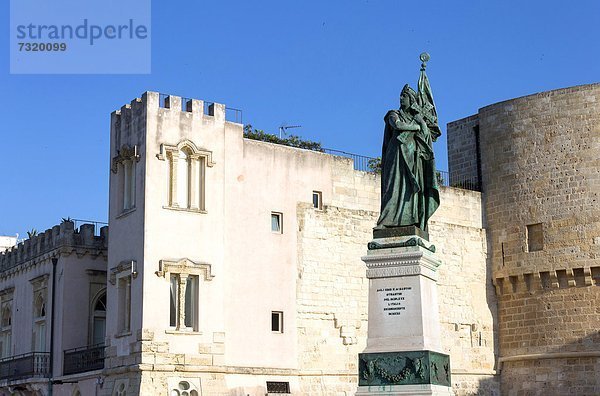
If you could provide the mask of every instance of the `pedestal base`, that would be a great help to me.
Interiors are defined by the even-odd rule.
[[[369,282],[368,336],[366,349],[359,356],[359,385],[356,395],[453,395],[451,385],[449,356],[442,352],[437,295],[437,270],[442,262],[434,256],[435,248],[422,240],[422,235],[392,235],[382,238],[377,238],[370,243],[368,254],[361,259],[366,263]]]
[[[441,263],[432,252],[420,246],[405,246],[407,247],[369,250],[368,255],[362,258],[367,266],[367,276],[369,280],[369,314],[367,347],[364,353],[407,351],[442,351],[440,334],[437,295],[437,269]]]
[[[359,373],[358,386],[389,386],[412,385],[437,385],[445,387],[451,387],[451,377],[450,360],[448,355],[431,351],[400,351],[396,352],[374,353],[359,353]]]
[[[446,396],[453,395],[451,388],[443,386],[427,384],[422,385],[397,385],[375,386],[359,386],[355,396],[372,396],[379,395],[383,396],[398,395],[442,395]]]

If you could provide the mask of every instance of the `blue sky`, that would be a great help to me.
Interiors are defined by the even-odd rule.
[[[325,147],[371,156],[379,155],[385,112],[398,106],[398,95],[405,82],[416,86],[420,63],[418,57],[423,50],[431,53],[428,72],[444,133],[446,123],[476,113],[480,107],[503,100],[547,90],[600,81],[600,1],[450,1],[408,2],[396,0],[338,1],[154,1],[152,5],[152,74],[144,75],[9,75],[9,34],[0,37],[0,105],[2,120],[0,126],[2,187],[0,197],[0,235],[23,234],[32,227],[42,231],[68,217],[107,221],[109,113],[147,90],[215,101],[243,110],[244,121],[274,134],[282,123],[303,125],[293,133],[321,142]],[[435,145],[438,168],[447,169],[445,134]],[[9,2],[0,4],[0,19],[8,30]]]

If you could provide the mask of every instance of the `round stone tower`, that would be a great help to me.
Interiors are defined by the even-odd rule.
[[[480,109],[477,115],[449,124],[448,131],[450,171],[457,180],[470,179],[479,183],[483,192],[490,268],[498,299],[498,356],[496,369],[501,378],[502,394],[600,394],[600,83],[551,91],[497,103]]]

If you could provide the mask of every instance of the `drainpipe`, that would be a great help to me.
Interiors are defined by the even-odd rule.
[[[56,274],[56,270],[57,266],[58,258],[52,258],[52,281],[51,304],[51,311],[50,334],[51,339],[50,341],[49,370],[49,374],[48,395],[52,396],[53,392],[53,376],[54,354],[54,334],[55,312],[55,300]]]

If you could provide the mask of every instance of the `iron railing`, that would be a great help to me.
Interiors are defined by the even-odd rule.
[[[354,154],[343,151],[331,149],[324,148],[323,150],[325,153],[334,155],[341,156],[352,159],[354,164],[354,169],[356,170],[368,172],[374,172],[373,168],[378,161],[378,158],[369,157],[357,154]]]
[[[225,117],[226,121],[237,123],[243,123],[243,115],[242,110],[234,108],[225,107]],[[159,93],[159,108],[171,108],[171,105],[168,100],[169,94]],[[191,104],[193,99],[189,98],[181,97],[181,111],[186,112],[191,112],[192,110]],[[210,107],[215,103],[210,101],[204,101],[203,114],[213,116],[213,111]]]
[[[442,186],[446,186],[468,190],[477,191],[481,191],[481,184],[477,179],[468,177],[455,173],[450,174],[448,171],[436,171],[438,185]],[[356,170],[368,172],[378,173],[380,172],[381,160],[378,158],[369,157],[337,150],[329,149],[323,149],[324,152],[329,154],[346,157],[353,160],[354,168]]]
[[[48,378],[50,373],[50,352],[33,352],[0,359],[0,380],[7,380],[9,381],[35,377],[40,378]]]
[[[232,122],[240,124],[243,124],[243,115],[242,110],[233,108],[226,107],[225,111],[226,115],[225,116],[226,120]]]
[[[106,222],[95,221],[79,219],[70,219],[74,224],[74,229],[77,230],[83,224],[93,224],[94,226],[94,235],[96,236],[100,236],[100,229],[105,226],[106,226],[110,225]]]
[[[438,184],[443,186],[447,186],[457,188],[474,191],[481,191],[481,185],[479,181],[473,178],[465,177],[467,176],[454,173],[450,174],[449,172],[445,171],[437,171]]]
[[[90,346],[83,347],[66,350],[64,351],[63,366],[63,374],[67,375],[102,369],[104,368],[104,359],[105,355],[104,351],[105,347],[103,343]]]

